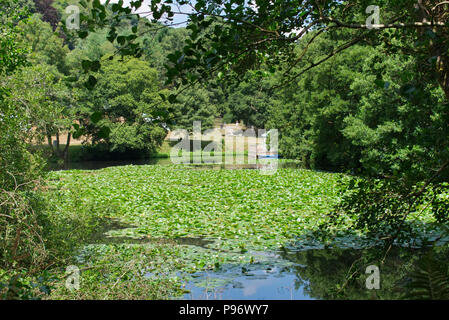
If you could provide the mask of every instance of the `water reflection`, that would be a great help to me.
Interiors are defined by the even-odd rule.
[[[194,274],[192,280],[187,283],[186,288],[190,292],[185,295],[183,299],[204,300],[231,300],[235,299],[242,300],[304,300],[312,298],[304,292],[304,288],[297,283],[297,278],[293,269],[289,267],[263,264],[257,264],[244,267],[240,266],[223,266],[220,271],[205,272],[201,272]]]
[[[360,250],[335,248],[331,249],[312,250],[293,252],[285,250],[281,253],[281,257],[299,265],[303,265],[307,267],[295,267],[297,280],[309,296],[318,299],[392,299],[431,298],[436,299],[449,298],[449,295],[445,296],[438,294],[428,297],[430,291],[444,288],[447,282],[447,277],[449,251],[447,247],[417,249],[398,247],[393,247],[386,257],[384,248],[373,248]],[[366,279],[370,276],[364,272],[369,265],[377,265],[380,270],[380,290],[368,290],[366,286]],[[427,279],[427,283],[421,281],[420,276],[424,275]],[[443,279],[439,284],[435,282]],[[419,290],[422,294],[416,294]]]
[[[449,259],[449,250],[446,246],[442,247],[418,249],[398,247],[393,247],[385,258],[385,249],[378,247],[367,249],[341,249],[337,248],[327,249],[291,250],[285,249],[278,253],[270,262],[245,266],[225,266],[220,270],[195,274],[186,287],[190,291],[183,299],[332,299],[383,299],[387,300],[406,299],[449,299],[448,263]],[[366,280],[372,274],[366,274],[366,268],[371,265],[379,266],[380,273],[380,290],[371,290],[366,288]]]
[[[65,170],[97,170],[109,167],[117,166],[134,165],[153,165],[158,164],[163,165],[167,165],[171,164],[170,158],[155,158],[157,159],[135,160],[124,160],[102,161],[90,161],[74,162],[70,162]]]
[[[70,162],[64,170],[97,170],[109,167],[117,166],[136,165],[170,165],[174,163],[168,158],[156,158],[158,159],[136,160],[127,160],[105,161],[92,161]],[[196,164],[192,163],[183,165],[187,168],[201,170],[219,170],[258,169],[262,169],[267,166],[260,163],[252,164],[219,164],[201,163],[201,157]],[[293,161],[279,161],[276,166],[278,168],[300,168],[302,167],[299,162]]]

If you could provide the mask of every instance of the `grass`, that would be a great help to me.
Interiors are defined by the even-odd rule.
[[[97,160],[101,161],[104,160],[113,160],[108,158],[108,154],[106,153],[97,154],[94,152],[86,152],[84,145],[70,145],[68,150],[70,162],[78,162],[86,160],[92,161]],[[151,156],[152,159],[165,159],[170,158],[171,149],[175,143],[168,141],[163,141],[161,147],[153,154]],[[234,156],[239,155],[248,156],[248,152],[249,151],[245,150],[240,152],[224,152],[224,151],[220,153],[224,159],[225,155],[229,155],[231,154]],[[47,144],[35,147],[46,152],[49,157],[51,152]],[[189,154],[191,159],[202,155],[202,151],[190,151]],[[64,144],[60,144],[60,148],[62,151],[65,147]],[[135,153],[132,157],[138,158],[139,154]],[[202,144],[206,145],[211,142],[206,141]],[[214,152],[210,152],[210,156],[214,156]],[[126,157],[126,154],[123,154],[122,157]],[[54,163],[57,159],[53,159]]]

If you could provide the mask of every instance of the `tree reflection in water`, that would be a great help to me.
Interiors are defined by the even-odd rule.
[[[286,259],[296,264],[295,271],[297,278],[295,285],[297,289],[304,286],[304,292],[316,299],[449,299],[448,263],[449,259],[449,246],[417,249],[394,247],[390,250],[383,263],[381,263],[385,255],[385,249],[377,247],[366,249],[342,249],[338,248],[326,249],[314,249],[298,251],[284,249],[281,254],[282,258]],[[366,279],[371,275],[364,272],[369,265],[377,265],[380,270],[380,290],[370,290],[366,288]]]

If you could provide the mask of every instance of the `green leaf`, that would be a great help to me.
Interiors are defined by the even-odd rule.
[[[170,96],[169,94],[168,101],[171,103],[175,103],[177,99],[176,95],[172,94]]]
[[[91,122],[94,123],[98,123],[102,118],[102,114],[99,112],[94,112],[90,117]]]
[[[168,116],[168,112],[165,110],[159,110],[161,111],[157,111],[153,112],[153,117],[159,117],[163,118]]]
[[[84,128],[80,128],[74,132],[72,136],[74,139],[78,139],[83,135],[85,134],[85,130]]]
[[[117,41],[120,45],[124,45],[126,41],[126,37],[124,36],[118,36],[117,39]]]
[[[94,76],[90,75],[86,83],[85,84],[86,87],[90,90],[92,90],[95,86],[97,82],[97,80]]]
[[[87,37],[88,33],[87,31],[78,31],[78,34],[79,38],[84,39]]]
[[[114,12],[118,12],[121,8],[121,6],[119,4],[115,3],[112,5],[112,11]]]
[[[101,67],[101,65],[100,61],[93,61],[91,64],[91,65],[90,69],[94,72],[100,71],[99,70]]]
[[[81,64],[84,71],[86,73],[90,70],[92,63],[91,61],[87,60],[82,60]]]
[[[377,79],[374,81],[375,85],[379,88],[382,88],[382,90],[385,86],[385,82],[381,79]]]
[[[100,139],[101,138],[105,139],[109,137],[111,131],[109,127],[104,127],[106,126],[102,127],[101,127],[97,135]]]

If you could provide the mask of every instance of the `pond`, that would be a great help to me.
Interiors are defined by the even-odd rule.
[[[183,299],[192,300],[269,300],[305,300],[314,299],[305,292],[305,287],[297,282],[298,279],[294,269],[294,265],[284,260],[278,255],[272,255],[272,262],[244,265],[223,265],[219,270],[199,272],[192,275],[184,288],[189,292],[184,295]]]
[[[137,160],[126,160],[104,161],[92,161],[70,162],[65,170],[97,170],[109,167],[132,165],[171,165],[172,161],[168,158],[153,158],[155,159]],[[225,170],[224,169],[230,170],[245,169],[261,169],[261,164],[212,164],[202,162],[204,163],[193,164],[186,164],[186,167],[193,169]],[[277,163],[277,168],[300,168],[302,167],[300,163],[292,160],[288,161],[282,160]]]
[[[155,158],[157,159],[135,160],[119,160],[111,161],[88,161],[74,162],[70,162],[65,170],[97,170],[109,167],[121,166],[130,165],[149,165],[158,164],[162,165],[171,164],[170,158]]]
[[[284,170],[282,175],[265,179],[276,183],[267,183],[262,179],[254,179],[257,173],[249,170],[229,171],[198,171],[172,167],[172,172],[167,172],[166,167],[153,166],[139,167],[130,166],[86,174],[82,172],[57,172],[54,176],[64,176],[65,180],[54,179],[63,186],[70,185],[67,177],[72,177],[71,183],[83,189],[87,186],[91,189],[84,195],[94,197],[95,203],[115,204],[118,209],[117,218],[125,219],[126,225],[113,224],[108,228],[108,239],[97,239],[103,244],[121,244],[127,242],[139,245],[148,245],[161,242],[171,255],[164,256],[160,266],[168,267],[170,261],[183,260],[185,269],[174,267],[168,271],[178,273],[186,291],[181,299],[360,299],[449,298],[449,283],[447,276],[449,261],[449,237],[436,234],[425,234],[425,239],[436,244],[433,248],[423,241],[414,241],[406,246],[394,246],[386,255],[386,249],[377,243],[363,242],[341,236],[341,243],[333,242],[333,248],[325,247],[308,238],[285,244],[293,238],[281,237],[287,230],[296,231],[289,212],[280,215],[278,209],[290,205],[292,200],[304,199],[304,205],[298,206],[298,212],[311,205],[309,201],[324,200],[316,205],[321,210],[325,206],[326,196],[333,192],[333,183],[323,184],[324,178],[336,177],[303,170]],[[171,164],[170,159],[160,159],[153,162],[106,162],[82,163],[78,168],[89,169],[128,164]],[[366,282],[375,274],[366,273],[372,266],[378,269],[379,289],[369,289]],[[255,234],[265,235],[269,227],[274,228],[264,246],[251,247],[249,243],[256,241]],[[188,168],[207,169],[230,169],[219,165],[189,165]],[[200,260],[205,263],[193,270],[204,270],[203,265],[209,270],[191,273],[190,266]],[[232,237],[240,230],[249,231],[242,242]],[[239,259],[246,248],[250,250],[246,254],[256,258],[243,263]],[[221,221],[208,220],[212,208],[216,214],[212,217],[222,217]],[[256,220],[251,217],[264,211],[263,219]],[[255,169],[244,165],[239,165],[233,169]],[[222,186],[223,177],[234,183]],[[226,260],[213,260],[217,255],[226,256]],[[223,199],[228,200],[235,205],[230,209]],[[281,242],[285,246],[277,251],[273,251]],[[289,163],[280,161],[279,165],[294,166]],[[270,223],[264,223],[266,217],[271,217]],[[324,186],[321,192],[316,193],[320,185]],[[217,246],[217,241],[221,243],[229,246]],[[284,201],[270,203],[278,198]],[[236,187],[240,188],[240,192],[234,193]],[[227,221],[238,222],[233,226]],[[282,186],[279,190],[271,186]],[[106,181],[108,188],[102,187]],[[309,219],[314,216],[303,216]]]
[[[384,262],[380,262],[385,254],[385,249],[376,247],[368,249],[315,249],[303,250],[285,249],[271,256],[267,263],[242,266],[223,266],[218,270],[193,274],[185,287],[189,292],[184,295],[183,299],[198,299],[205,300],[224,299],[255,300],[293,300],[330,299],[412,299],[440,298],[448,299],[449,283],[445,276],[448,264],[449,250],[445,247],[415,249],[394,247],[388,254]],[[366,287],[373,274],[365,272],[368,266],[377,266],[379,270],[379,289]]]

